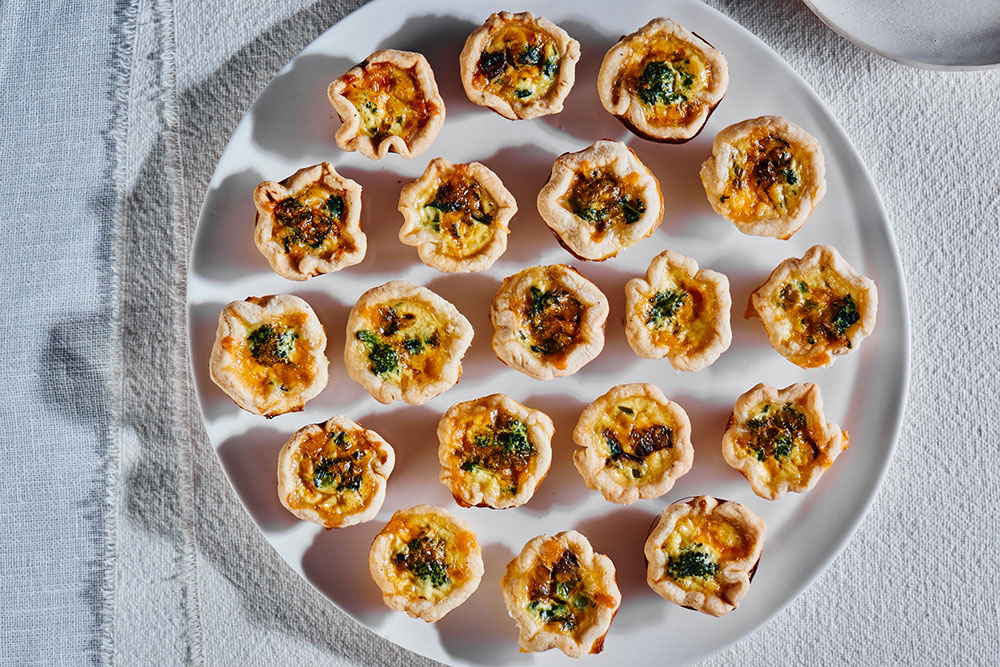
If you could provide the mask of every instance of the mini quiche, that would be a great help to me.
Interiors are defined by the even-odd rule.
[[[468,320],[450,303],[429,289],[403,281],[391,281],[363,293],[348,316],[346,336],[345,361],[348,375],[360,384],[379,402],[387,404],[397,399],[413,405],[422,404],[450,388],[459,380],[462,370],[461,361],[473,338],[473,329]]]
[[[325,332],[312,308],[301,298],[290,295],[268,295],[229,303],[222,311],[210,359],[210,378],[240,407],[249,412],[270,418],[280,414],[302,410],[306,402],[321,392],[328,382],[328,360],[325,354],[327,340]]]
[[[727,463],[742,473],[756,494],[766,499],[775,500],[790,491],[802,493],[814,486],[825,471],[849,445],[849,436],[836,425],[826,422],[820,389],[813,383],[794,384],[781,390],[762,383],[757,385],[737,399],[722,440],[722,452]]]
[[[722,501],[709,496],[701,496],[667,507],[648,537],[644,549],[647,565],[647,584],[660,596],[679,605],[718,617],[733,611],[747,592],[761,555],[766,530],[765,523],[747,507],[735,501]]]
[[[492,395],[454,405],[442,416],[437,429],[439,444],[438,456],[441,466],[440,479],[451,491],[456,502],[463,507],[475,506],[502,509],[523,505],[530,499],[548,471],[551,460],[551,441],[554,431],[552,420],[543,412],[529,408],[502,394]]]
[[[818,245],[810,248],[801,259],[788,258],[773,270],[766,282],[751,293],[745,316],[759,318],[772,347],[790,361],[803,368],[825,367],[833,363],[836,357],[854,350],[872,331],[876,322],[877,290],[873,281],[857,273],[832,246]]]
[[[575,80],[575,67],[580,55],[580,45],[563,30],[545,18],[535,16],[530,12],[515,13],[505,12],[493,13],[483,25],[469,35],[460,56],[460,67],[462,82],[468,98],[475,104],[488,107],[510,120],[528,119],[560,112]]]
[[[359,263],[365,256],[367,240],[360,227],[361,199],[361,185],[338,174],[332,164],[324,162],[298,171],[278,183],[267,181],[259,184],[254,191],[254,201],[257,212],[254,238],[257,247],[277,273],[290,280],[305,280],[313,276],[328,273]]]
[[[615,566],[609,557],[595,552],[586,537],[571,529],[553,536],[540,535],[527,543],[519,555],[509,563],[501,580],[504,600],[509,614],[518,625],[520,650],[524,652],[538,652],[557,647],[570,657],[580,657],[601,652],[612,621],[621,603],[621,595],[615,579]]]
[[[695,34],[670,19],[656,18],[635,32],[622,38],[605,56],[598,74],[598,91],[603,107],[619,119],[629,130],[641,137],[658,142],[683,143],[695,137],[726,93],[729,77],[727,62],[723,54]]]
[[[713,142],[713,155],[703,163],[700,175],[709,202],[717,213],[733,223],[742,233],[787,240],[800,228],[826,192],[824,159],[819,142],[798,126],[781,117],[763,116],[734,124],[720,131]]]
[[[381,436],[342,416],[334,416],[325,423],[307,425],[297,431],[279,451],[277,472],[279,501],[296,517],[330,528],[350,526],[373,519],[384,502],[387,481],[395,462],[394,450]]]
[[[573,374],[596,357],[604,347],[604,327],[609,311],[608,299],[596,286],[571,267],[559,264],[531,267],[505,279],[491,305],[490,316],[494,329],[492,347],[497,357],[506,364],[536,379],[545,380]]]
[[[687,473],[693,464],[694,452],[691,440],[691,426],[688,416],[680,406],[668,400],[657,386],[646,383],[617,385],[592,403],[583,411],[573,432],[573,439],[579,448],[574,454],[574,464],[589,488],[597,490],[609,501],[620,504],[630,504],[641,498],[655,498],[661,496],[673,487],[677,479]]]
[[[437,621],[466,600],[478,587],[484,571],[481,549],[476,534],[467,523],[436,507],[424,505],[396,511],[388,523],[374,538],[369,555],[369,569],[372,577],[382,593],[384,603],[392,609],[405,612],[412,617],[429,622]]]
[[[421,260],[428,266],[449,273],[487,270],[506,249],[510,221],[517,210],[516,201],[496,174],[480,163],[455,164],[441,157],[431,161],[421,177],[402,188],[398,208],[405,220],[398,236],[404,244],[416,247]]]
[[[557,236],[563,246],[578,258],[586,260],[605,260],[652,234],[663,219],[663,197],[657,180],[632,150],[622,142],[599,140],[580,152],[563,154],[555,161],[548,181],[537,196],[537,208],[544,221]]]
[[[695,260],[666,249],[654,258],[648,267],[645,278],[633,278],[626,283],[626,334],[629,345],[638,356],[651,359],[667,358],[675,369],[682,371],[697,371],[712,364],[729,348],[732,338],[730,319],[731,299],[728,278],[721,273],[699,268]]]
[[[371,159],[382,159],[392,150],[408,159],[420,154],[430,145],[443,125],[445,117],[445,107],[432,71],[425,57],[418,53],[394,50],[379,50],[329,85],[327,97],[343,123],[336,134],[336,141],[341,150],[358,152]]]

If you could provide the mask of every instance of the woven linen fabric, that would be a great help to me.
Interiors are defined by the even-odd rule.
[[[302,581],[269,547],[229,487],[204,432],[192,388],[186,344],[185,274],[198,211],[216,162],[240,118],[274,74],[310,41],[360,3],[350,0],[223,3],[212,0],[118,0],[79,7],[7,2],[0,9],[0,122],[3,181],[12,194],[3,200],[3,351],[15,389],[4,401],[3,478],[0,483],[3,564],[0,660],[3,664],[216,665],[431,665],[355,623]],[[1000,441],[992,426],[1000,420],[997,267],[1000,255],[1000,124],[996,123],[1000,71],[938,72],[911,69],[874,56],[833,34],[797,0],[708,0],[776,50],[813,87],[842,124],[874,176],[893,225],[906,279],[912,327],[912,366],[908,406],[895,458],[871,511],[845,550],[805,592],[756,632],[705,664],[974,664],[990,661],[1000,641],[1000,594],[979,573],[990,573],[1000,547],[992,508],[1000,498],[994,454]]]

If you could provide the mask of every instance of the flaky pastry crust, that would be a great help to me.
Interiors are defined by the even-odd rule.
[[[369,572],[381,592],[386,606],[427,622],[437,621],[464,602],[478,587],[484,571],[481,549],[476,534],[468,523],[437,507],[420,505],[397,511],[383,529],[374,538],[369,555]]]
[[[505,279],[491,305],[490,316],[494,329],[492,347],[497,357],[507,365],[537,379],[546,380],[573,374],[600,354],[604,345],[604,327],[609,311],[608,300],[599,288],[574,269],[566,265],[555,265],[530,267]]]
[[[408,159],[421,153],[433,142],[444,123],[446,112],[430,65],[422,54],[389,49],[376,51],[328,86],[328,99],[343,123],[335,135],[337,144],[342,150],[359,152],[370,159],[383,159],[391,150]]]
[[[737,399],[722,440],[722,452],[727,463],[744,475],[757,495],[774,501],[790,491],[802,493],[813,487],[824,473],[849,444],[848,433],[835,424],[826,423],[819,386],[812,383],[797,383],[780,390],[761,382]]]
[[[484,24],[469,35],[460,56],[461,79],[468,98],[475,104],[486,107],[511,120],[528,119],[560,112],[575,80],[575,67],[580,55],[580,45],[562,29],[543,17],[536,17],[530,12],[513,13],[504,11],[490,15]]]
[[[253,191],[256,212],[254,239],[257,247],[277,274],[292,280],[305,280],[313,276],[332,272],[361,262],[366,254],[367,239],[360,227],[361,201],[361,185],[340,175],[328,161],[299,170],[281,182],[264,181]]]
[[[734,501],[722,501],[707,495],[668,506],[648,537],[644,549],[647,565],[647,584],[660,596],[674,603],[717,617],[724,615],[735,609],[747,592],[762,551],[766,528],[764,522],[746,506]]]
[[[519,506],[529,501],[547,473],[551,462],[551,441],[554,431],[552,420],[543,412],[529,408],[503,394],[491,395],[453,405],[440,419],[437,430],[439,445],[438,455],[441,466],[440,479],[450,490],[456,502],[463,507],[475,506],[503,509]]]
[[[785,118],[774,116],[762,116],[737,123],[720,131],[713,141],[713,155],[703,163],[700,173],[707,198],[714,210],[746,234],[784,239],[790,238],[804,223],[826,192],[825,167],[821,146],[814,137]]]
[[[638,356],[651,359],[667,358],[675,369],[682,371],[698,371],[712,364],[729,348],[732,338],[730,319],[731,299],[728,279],[724,274],[700,268],[695,260],[666,249],[652,260],[644,278],[632,278],[626,284],[626,334],[629,345]]]
[[[551,536],[541,535],[528,542],[518,556],[509,563],[501,580],[504,600],[509,614],[519,627],[519,644],[522,652],[537,652],[557,648],[570,657],[580,657],[601,652],[612,621],[621,603],[621,595],[615,579],[615,566],[609,557],[595,552],[586,537],[573,529]]]
[[[857,273],[831,245],[812,246],[801,258],[789,258],[780,263],[765,282],[750,294],[745,317],[758,317],[773,348],[790,361],[803,368],[828,367],[839,356],[855,350],[875,327],[878,300],[877,288],[872,280]]]
[[[286,509],[298,518],[330,528],[351,526],[373,519],[383,504],[388,478],[394,467],[395,457],[393,448],[376,432],[364,428],[346,417],[337,415],[324,423],[307,425],[301,428],[285,443],[278,455],[277,482],[279,500]]]
[[[345,364],[349,376],[360,384],[378,401],[386,404],[398,399],[413,405],[419,405],[442,393],[458,382],[462,372],[462,358],[470,345],[474,334],[471,324],[453,305],[429,289],[404,281],[391,281],[367,291],[361,295],[348,317],[345,350]]]
[[[599,491],[606,500],[619,504],[630,504],[641,498],[657,498],[669,491],[678,479],[689,471],[693,463],[694,451],[691,441],[691,424],[686,412],[677,404],[667,399],[657,386],[646,383],[617,385],[584,409],[573,432],[573,440],[579,448],[573,454],[575,466],[589,488]]]
[[[652,173],[639,159],[633,150],[621,142],[598,140],[584,150],[561,155],[553,165],[549,179],[538,194],[537,207],[540,215],[565,248],[575,256],[585,260],[602,260],[612,257],[652,234],[663,219],[663,198],[658,182]]]
[[[238,406],[249,412],[270,418],[280,414],[302,410],[306,402],[321,392],[328,382],[328,360],[325,355],[326,334],[314,311],[303,299],[290,295],[269,295],[228,303],[221,313],[210,359],[210,377]]]
[[[670,143],[683,143],[697,136],[716,107],[725,95],[729,80],[728,65],[723,54],[697,35],[670,19],[657,17],[635,32],[622,38],[605,56],[598,74],[597,86],[602,105],[636,135],[649,140]]]
[[[455,164],[441,157],[431,161],[420,177],[402,188],[398,209],[405,219],[398,236],[404,244],[416,247],[421,260],[428,266],[447,273],[482,271],[490,268],[506,249],[510,220],[517,211],[516,201],[497,175],[481,163]]]

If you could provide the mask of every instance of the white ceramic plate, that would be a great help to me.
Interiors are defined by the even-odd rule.
[[[583,44],[576,85],[561,115],[514,123],[468,102],[459,83],[458,56],[466,36],[501,4],[488,2],[377,0],[344,19],[312,43],[278,74],[239,124],[211,180],[194,241],[188,287],[191,357],[207,434],[238,496],[269,542],[287,563],[343,610],[382,636],[419,653],[453,664],[549,664],[568,660],[560,653],[518,654],[516,628],[505,612],[498,581],[507,562],[535,535],[577,528],[616,563],[623,601],[602,653],[588,664],[619,664],[623,659],[662,663],[668,646],[670,663],[685,663],[705,657],[754,630],[802,591],[846,544],[879,487],[896,440],[905,398],[909,334],[901,272],[890,229],[872,181],[840,126],[806,84],[772,51],[734,22],[695,0],[645,0],[627,5],[532,0],[518,5],[553,19]],[[362,291],[395,277],[428,286],[458,306],[477,330],[459,385],[421,407],[379,404],[345,374],[342,357],[347,313]],[[673,17],[725,52],[731,67],[731,88],[700,137],[684,145],[661,145],[635,138],[601,108],[596,92],[596,73],[604,53],[617,39],[659,15]],[[783,114],[818,137],[826,152],[828,193],[804,227],[789,241],[747,237],[711,211],[697,175],[716,132],[731,123],[762,114]],[[208,359],[219,312],[226,302],[269,293],[296,293],[312,304],[329,333],[330,384],[303,412],[266,420],[239,410],[208,378]],[[666,497],[619,508],[586,488],[571,462],[571,431],[582,408],[617,383],[651,381],[687,410],[693,422],[695,466]],[[742,501],[764,518],[768,526],[766,547],[753,586],[738,610],[720,620],[683,609],[659,598],[645,585],[642,546],[651,522],[671,501],[702,493]],[[655,235],[605,263],[576,262],[559,246],[535,212],[534,200],[556,156],[605,137],[627,141],[660,180],[668,212]],[[774,353],[758,323],[741,318],[748,295],[780,261],[818,243],[833,243],[855,268],[877,281],[880,299],[877,328],[858,350],[826,369],[803,371]],[[603,354],[573,377],[541,383],[506,367],[492,356],[488,306],[503,277],[530,265],[561,262],[576,266],[608,295],[612,306]],[[550,414],[556,425],[552,470],[530,503],[505,511],[458,508],[438,479],[436,422],[451,404],[499,391]],[[719,442],[735,398],[761,380],[780,387],[799,381],[816,381],[823,391],[828,417],[851,432],[851,447],[811,492],[771,502],[756,497],[742,477],[724,463]],[[252,242],[252,187],[325,159],[364,186],[362,223],[370,242],[363,264],[296,284],[272,273]],[[455,162],[481,161],[499,174],[519,202],[507,252],[489,272],[445,276],[421,264],[415,251],[396,240],[401,218],[396,210],[399,189],[439,154]],[[275,489],[276,454],[293,430],[342,413],[381,433],[396,449],[397,460],[384,507],[374,522],[331,532],[295,519],[280,506]],[[651,258],[667,246],[729,276],[733,291],[734,345],[712,367],[693,374],[676,373],[665,361],[640,360],[628,348],[622,325],[625,281],[644,272]],[[443,506],[473,524],[483,545],[486,573],[477,592],[459,609],[432,626],[387,609],[366,571],[371,539],[395,510],[421,503]],[[377,48],[417,49],[429,58],[447,106],[447,123],[430,149],[410,162],[393,155],[378,163],[339,150],[332,139],[338,123],[325,97],[327,84]]]
[[[910,65],[935,69],[981,69],[1000,66],[1000,3],[996,0],[963,0],[959,2],[943,2],[939,0],[804,0],[805,4],[835,31],[859,45],[882,56]]]

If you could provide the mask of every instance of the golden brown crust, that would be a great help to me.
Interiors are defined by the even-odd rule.
[[[254,238],[256,246],[265,257],[275,272],[290,280],[305,280],[313,276],[332,272],[361,262],[366,252],[367,239],[360,227],[361,201],[361,186],[354,181],[341,176],[328,161],[299,170],[279,183],[264,181],[254,191],[256,214]],[[340,198],[341,212],[329,231],[310,229],[315,238],[303,238],[303,230],[290,228],[279,220],[275,213],[278,204],[290,198],[297,200],[308,199],[315,203],[319,199],[332,196]],[[310,217],[311,221],[316,219],[315,211]],[[322,218],[321,224],[329,221]]]
[[[277,478],[278,497],[283,506],[296,517],[330,528],[346,527],[373,519],[383,504],[388,478],[394,468],[395,458],[393,448],[375,432],[364,428],[346,417],[337,415],[320,424],[313,424],[302,427],[285,443],[278,455]]]
[[[210,378],[238,405],[249,412],[270,418],[280,414],[302,410],[306,402],[321,392],[328,382],[328,361],[325,355],[326,333],[312,309],[302,298],[290,295],[268,295],[229,303],[222,311],[210,359]]]
[[[674,369],[684,371],[697,371],[712,364],[729,348],[732,338],[730,319],[731,301],[728,278],[721,273],[699,268],[695,260],[666,249],[652,260],[644,278],[633,278],[626,283],[626,334],[629,345],[639,357],[654,359],[667,357]]]
[[[463,507],[473,506],[503,509],[519,506],[529,501],[548,471],[551,460],[551,440],[554,430],[552,420],[543,412],[526,407],[503,394],[494,394],[478,399],[455,404],[442,416],[437,429],[439,444],[438,456],[442,467],[440,474],[441,482],[450,489],[456,502]]]
[[[641,498],[657,498],[669,491],[678,479],[689,471],[693,463],[694,451],[691,441],[691,424],[685,411],[677,404],[668,400],[657,386],[646,383],[618,385],[596,400],[583,411],[573,432],[573,440],[580,449],[574,452],[574,464],[589,488],[597,490],[609,501],[619,504],[630,504]]]
[[[746,234],[784,239],[790,238],[803,224],[826,191],[824,158],[819,142],[801,128],[782,117],[762,116],[737,123],[720,131],[713,142],[713,155],[703,163],[700,174],[707,198],[714,210]]]
[[[657,17],[635,32],[622,38],[605,56],[598,74],[597,86],[602,105],[632,132],[645,139],[669,143],[683,143],[698,135],[712,112],[725,95],[729,80],[728,67],[724,55],[698,36],[670,19]]]
[[[400,242],[417,248],[421,261],[431,267],[447,273],[482,271],[490,268],[506,249],[510,220],[517,211],[516,201],[496,174],[480,163],[456,164],[439,157],[431,161],[420,177],[402,188],[398,209],[405,219],[399,234]],[[442,189],[455,200],[451,205],[473,205],[477,211],[470,211],[463,207],[453,211],[443,211],[428,205],[437,200]],[[479,221],[473,215],[483,216]]]
[[[647,564],[647,583],[657,594],[674,603],[717,617],[734,610],[749,589],[752,572],[760,559],[766,530],[764,522],[748,508],[738,502],[724,501],[708,496],[701,496],[688,501],[671,505],[666,509],[648,537],[644,547]],[[697,569],[684,562],[685,552],[693,551],[714,570],[705,577],[687,573]]]
[[[608,299],[596,286],[574,269],[565,264],[527,268],[505,279],[491,305],[490,316],[494,329],[492,347],[497,357],[507,365],[537,379],[545,380],[571,375],[598,356],[604,345],[604,327],[609,311]]]
[[[484,571],[481,549],[476,534],[468,523],[437,507],[420,505],[397,511],[383,529],[374,538],[369,555],[369,572],[382,593],[384,603],[391,608],[427,622],[437,621],[466,600],[478,587]]]
[[[488,107],[510,120],[528,119],[560,112],[575,80],[575,66],[580,56],[580,44],[559,27],[543,17],[536,17],[530,12],[513,13],[504,11],[490,15],[484,24],[469,35],[460,56],[460,67],[462,82],[468,97],[475,104]]]
[[[578,258],[588,260],[603,260],[613,256],[652,234],[662,221],[663,199],[659,185],[652,173],[639,159],[633,150],[621,142],[598,140],[585,150],[561,155],[553,165],[549,179],[538,195],[537,208],[544,221],[567,249]]]
[[[827,423],[823,411],[823,404],[819,387],[811,383],[797,383],[780,390],[762,382],[738,397],[722,440],[722,452],[727,463],[742,473],[757,495],[774,501],[790,491],[802,493],[813,487],[824,473],[849,444],[849,435],[835,424]]]
[[[601,652],[605,638],[621,602],[621,595],[615,579],[615,567],[610,558],[595,552],[586,537],[572,529],[552,536],[541,535],[528,542],[519,555],[508,564],[501,581],[504,599],[509,615],[518,624],[520,649],[525,652],[538,652],[556,647],[572,658]]]
[[[789,258],[780,263],[765,282],[751,293],[745,317],[758,317],[773,348],[790,361],[803,368],[827,367],[839,356],[854,350],[872,331],[876,323],[878,297],[875,282],[857,273],[831,245],[812,246],[801,258]]]
[[[328,99],[343,123],[336,134],[336,141],[341,150],[358,152],[371,159],[383,159],[391,150],[408,159],[420,154],[433,142],[445,121],[445,107],[430,66],[423,54],[389,49],[376,51],[328,86]]]
[[[345,364],[349,376],[360,384],[379,402],[387,404],[397,399],[413,405],[419,405],[442,393],[458,382],[462,371],[461,361],[473,338],[473,329],[468,320],[450,303],[429,289],[403,281],[390,281],[361,295],[348,317],[345,352]]]

